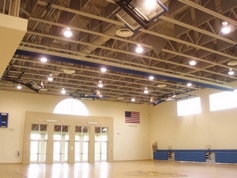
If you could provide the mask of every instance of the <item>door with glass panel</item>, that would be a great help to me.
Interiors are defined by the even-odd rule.
[[[66,162],[68,161],[68,157],[69,135],[69,126],[65,125],[54,125],[53,145],[53,162]]]
[[[108,128],[106,127],[95,127],[95,161],[107,161],[107,157],[108,151],[107,153],[108,148],[107,150],[108,144]]]
[[[75,162],[88,162],[89,150],[89,127],[87,126],[75,126]]]
[[[47,130],[47,125],[43,124],[33,124],[31,125],[30,142],[30,162],[33,163],[44,163],[46,160],[46,150],[48,137]]]

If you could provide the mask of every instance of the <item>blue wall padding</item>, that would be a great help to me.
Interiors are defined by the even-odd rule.
[[[172,150],[172,153],[173,151],[175,157],[174,160],[177,161],[183,161],[202,162],[206,162],[205,154],[207,150]],[[214,150],[209,150],[213,153],[215,153],[215,162],[220,163],[237,163],[237,150],[216,150],[212,149]],[[168,160],[168,155],[167,155],[169,150],[157,150],[153,155],[153,159],[158,160]]]
[[[175,160],[178,161],[187,161],[202,162],[206,162],[205,153],[205,151],[189,150],[182,151],[180,150],[181,151],[177,151],[173,152],[175,153]]]
[[[153,154],[153,159],[156,160],[168,160],[168,155],[166,150],[162,151],[163,150],[155,152]]]
[[[216,161],[214,162],[223,163],[237,163],[237,150],[230,150],[222,151],[218,150],[220,151],[215,152],[215,159]]]

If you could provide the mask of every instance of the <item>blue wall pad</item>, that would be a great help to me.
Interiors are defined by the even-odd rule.
[[[174,153],[175,157],[175,161],[185,161],[202,162],[206,162],[206,159],[205,154],[207,150],[171,150]],[[220,163],[237,163],[237,150],[216,150],[212,149],[214,150],[209,150],[213,153],[215,153],[215,162]],[[169,150],[157,150],[153,155],[153,159],[158,160],[168,160],[168,152]]]
[[[153,159],[156,160],[168,160],[168,151],[164,150],[160,150],[153,153]]]
[[[237,150],[219,150],[215,152],[215,158],[216,162],[221,163],[237,163]]]
[[[205,153],[205,151],[190,150],[186,150],[184,151],[174,151],[175,153],[175,160],[178,161],[187,161],[202,162],[206,162]]]

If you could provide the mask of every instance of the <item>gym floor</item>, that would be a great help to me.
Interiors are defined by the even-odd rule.
[[[180,162],[168,161],[132,161],[107,163],[107,162],[94,163],[56,164],[31,164],[27,165],[19,164],[0,164],[0,178],[130,178],[149,177],[172,178],[186,177],[189,178],[237,178],[237,165],[229,164],[219,164],[197,163]]]

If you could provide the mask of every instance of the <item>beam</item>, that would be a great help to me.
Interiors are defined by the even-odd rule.
[[[195,85],[204,87],[205,88],[210,88],[227,91],[233,91],[233,88],[230,86],[217,83],[210,82],[198,79],[199,78],[192,78],[184,76],[178,76],[174,74],[167,73],[141,68],[139,68],[122,64],[118,64],[110,62],[104,61],[100,61],[100,64],[98,64],[98,60],[95,59],[81,58],[77,56],[73,56],[65,54],[59,54],[55,52],[46,51],[38,49],[29,49],[22,47],[16,51],[16,54],[34,57],[37,57],[43,53],[49,58],[52,60],[56,60],[59,61],[72,63],[77,64],[81,64],[81,65],[98,67],[100,65],[104,65],[110,70],[112,70],[127,73],[131,73],[136,75],[147,76],[152,75],[156,78],[160,78],[171,81],[184,83],[191,82]]]

